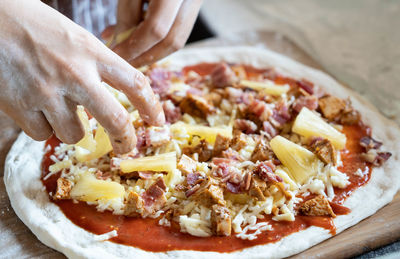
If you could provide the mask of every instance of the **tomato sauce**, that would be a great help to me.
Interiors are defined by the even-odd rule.
[[[311,226],[315,226],[327,229],[333,236],[336,230],[331,217],[321,217],[297,215],[294,222],[274,221],[269,214],[264,220],[269,222],[272,226],[273,230],[261,233],[256,240],[243,240],[232,235],[228,237],[219,237],[215,236],[203,238],[181,233],[177,224],[173,222],[171,227],[160,226],[157,219],[145,219],[114,215],[110,211],[98,212],[95,207],[82,202],[75,203],[71,200],[64,200],[60,201],[53,201],[74,224],[92,233],[101,234],[114,230],[118,231],[118,235],[109,241],[121,244],[132,246],[152,252],[162,252],[174,250],[191,250],[204,251],[231,252],[254,246],[278,241],[288,235],[305,229]],[[360,159],[362,148],[359,144],[360,138],[371,134],[370,129],[363,124],[349,126],[344,126],[343,131],[347,137],[346,149],[341,152],[341,157],[343,164],[338,170],[346,173],[349,177],[350,184],[344,189],[334,188],[336,198],[330,203],[336,215],[348,214],[351,210],[341,205],[344,201],[354,190],[368,182],[370,178],[372,167]],[[52,147],[44,156],[42,163],[42,181],[48,193],[54,193],[56,189],[56,182],[60,174],[56,174],[43,181],[43,177],[49,173],[48,168],[53,163],[50,157],[54,152],[54,147],[61,143],[56,137],[52,137],[45,144]],[[184,68],[183,72],[194,71],[202,75],[209,74],[216,65],[206,63]],[[275,79],[281,83],[295,84],[295,80],[279,76]],[[368,172],[361,177],[353,174],[359,167],[363,172],[368,167]],[[246,73],[261,73],[264,71],[246,67]]]

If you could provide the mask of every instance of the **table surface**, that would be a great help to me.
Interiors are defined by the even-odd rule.
[[[376,214],[353,227],[334,237],[294,257],[299,258],[327,258],[331,257],[340,258],[346,258],[359,255],[399,240],[400,229],[397,223],[397,219],[400,214],[400,194],[397,194],[393,202],[382,209]],[[9,258],[31,257],[42,258],[65,258],[63,255],[42,244],[19,219],[15,214],[11,206],[5,190],[3,179],[3,175],[4,161],[10,147],[20,132],[19,128],[5,115],[0,112],[0,216],[0,250],[3,256]],[[194,44],[193,47],[198,47],[220,45],[251,45],[261,47],[266,47],[278,52],[282,53],[307,65],[320,69],[320,66],[299,48],[279,34],[270,32],[251,32],[229,39],[214,39],[199,43]],[[382,254],[382,249],[374,253],[365,254],[360,257],[364,258],[370,258]],[[400,249],[399,241],[388,248],[389,252]],[[376,234],[371,236],[371,231]],[[357,244],[350,246],[348,244]]]

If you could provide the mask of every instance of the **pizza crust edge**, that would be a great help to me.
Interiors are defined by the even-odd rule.
[[[275,243],[251,247],[237,252],[220,254],[215,252],[181,251],[171,251],[163,253],[152,253],[136,248],[105,241],[99,241],[98,236],[88,232],[69,221],[55,204],[50,202],[41,182],[37,176],[41,174],[40,166],[43,155],[44,142],[36,142],[22,132],[8,154],[6,160],[4,181],[13,208],[19,217],[43,243],[63,253],[69,257],[79,258],[139,256],[141,258],[167,258],[172,257],[185,258],[189,256],[193,258],[204,258],[217,255],[224,258],[229,258],[245,256],[246,258],[259,257],[265,257],[272,258],[289,256],[300,252],[330,237],[329,231],[318,227],[311,227],[305,230],[290,235]],[[350,214],[337,217],[334,221],[337,228],[337,234],[371,215],[392,200],[400,185],[400,177],[395,178],[400,164],[400,130],[396,124],[382,116],[377,109],[357,93],[337,83],[334,79],[320,71],[305,66],[280,54],[264,49],[259,49],[252,47],[214,47],[212,48],[191,48],[182,50],[172,55],[166,59],[173,70],[184,66],[204,62],[217,62],[223,60],[228,62],[245,64],[260,68],[275,67],[278,72],[297,79],[304,78],[312,82],[330,94],[343,98],[350,96],[355,109],[361,112],[363,122],[372,128],[373,137],[383,142],[382,149],[392,152],[393,156],[381,168],[374,168],[370,181],[364,186],[358,189],[343,204],[353,210]],[[368,201],[365,206],[364,200]]]

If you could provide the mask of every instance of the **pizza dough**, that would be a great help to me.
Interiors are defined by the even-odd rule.
[[[290,235],[275,243],[256,246],[232,253],[225,253],[190,251],[172,251],[161,253],[147,252],[134,247],[117,244],[106,240],[111,237],[113,233],[102,235],[94,235],[73,224],[49,198],[40,180],[41,172],[40,166],[44,151],[44,142],[36,142],[22,132],[7,155],[4,178],[6,187],[12,206],[17,214],[21,219],[43,243],[73,258],[110,258],[127,257],[150,258],[205,258],[216,255],[220,258],[254,258],[258,257],[269,258],[286,257],[300,252],[330,237],[329,230],[313,227]],[[262,68],[274,67],[279,73],[298,79],[304,78],[323,88],[326,92],[341,98],[346,98],[350,96],[354,108],[361,112],[363,122],[372,128],[372,137],[383,142],[382,149],[392,152],[393,156],[380,168],[374,168],[370,181],[364,186],[358,189],[345,201],[344,205],[352,210],[351,214],[339,216],[334,220],[338,233],[373,214],[380,208],[392,200],[400,185],[400,178],[397,171],[400,165],[400,130],[395,123],[383,117],[375,108],[356,93],[342,86],[330,77],[323,73],[305,66],[279,54],[263,49],[258,49],[246,47],[226,47],[222,48],[203,48],[182,50],[167,58],[171,69],[180,69],[185,66],[205,62],[216,62],[224,60],[230,63],[239,63]]]

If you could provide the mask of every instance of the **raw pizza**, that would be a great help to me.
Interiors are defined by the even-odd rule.
[[[340,232],[374,213],[391,200],[398,189],[400,181],[396,171],[399,164],[400,132],[395,124],[381,116],[373,107],[326,75],[270,51],[236,47],[232,48],[192,49],[182,51],[155,65],[143,69],[163,106],[167,123],[162,127],[153,127],[145,124],[124,94],[104,84],[130,113],[137,137],[137,147],[128,154],[120,155],[114,154],[106,132],[81,106],[77,110],[86,132],[85,137],[75,145],[63,144],[55,136],[45,142],[35,142],[22,133],[7,156],[5,176],[6,187],[13,207],[17,214],[42,242],[70,257],[94,258],[111,257],[182,257],[205,258],[210,256],[229,257],[285,257],[302,251]]]

